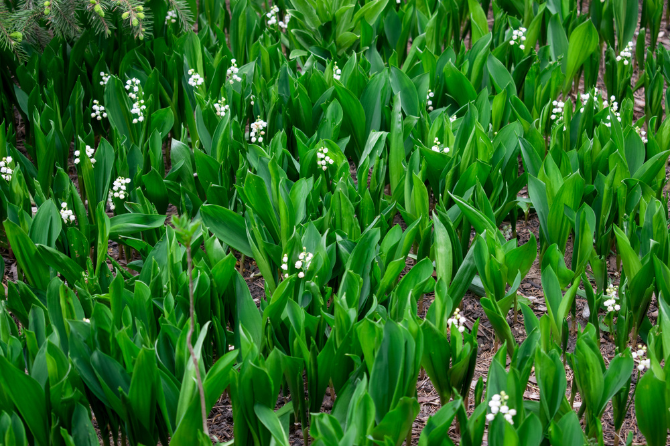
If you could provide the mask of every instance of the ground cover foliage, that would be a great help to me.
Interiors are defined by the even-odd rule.
[[[670,121],[666,117],[670,54],[662,43],[663,1],[478,0],[234,0],[0,1],[0,214],[6,285],[0,305],[0,445],[174,444],[313,445],[530,446],[634,443],[633,431],[621,430],[628,416],[648,446],[665,445],[670,421],[670,378],[666,378],[670,341],[670,248],[666,167],[670,154]],[[231,406],[233,438],[225,441],[209,431],[208,414],[223,399]],[[430,382],[439,405],[416,434],[412,428],[420,408],[417,381]],[[539,270],[542,311],[519,290],[532,268]],[[494,353],[483,376],[477,372],[483,328],[495,337]],[[516,228],[530,217],[539,230],[522,241]],[[476,298],[483,318],[470,316],[462,302]],[[263,293],[252,295],[248,284],[261,279]],[[605,413],[614,435],[604,435]],[[528,398],[529,381],[539,392]]]

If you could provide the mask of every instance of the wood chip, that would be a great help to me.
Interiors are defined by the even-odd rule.
[[[440,405],[439,397],[437,396],[420,396],[417,401],[421,404],[436,405]]]

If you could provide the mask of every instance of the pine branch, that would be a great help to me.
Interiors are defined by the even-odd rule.
[[[116,0],[117,7],[123,11],[121,15],[122,20],[125,26],[130,29],[131,33],[137,38],[141,40],[145,37],[151,35],[152,25],[152,16],[150,12],[145,10],[142,2],[138,0]]]
[[[96,34],[103,34],[108,38],[112,32],[116,28],[109,19],[113,6],[110,0],[97,0],[97,2],[88,2],[85,9],[88,22]]]
[[[45,14],[54,31],[57,36],[61,36],[67,38],[75,38],[81,34],[81,25],[77,16],[77,11],[79,4],[76,0],[50,0],[50,6],[45,8]]]
[[[6,49],[12,51],[19,62],[23,62],[28,59],[25,51],[20,44],[23,38],[22,33],[16,30],[16,14],[9,11],[9,10],[3,0],[0,0],[0,48]]]
[[[184,0],[168,0],[169,5],[171,9],[175,12],[179,21],[180,28],[184,33],[192,29],[195,22],[193,15],[186,1]]]
[[[32,0],[26,0],[18,4],[18,8],[15,14],[16,24],[15,29],[22,34],[24,41],[37,49],[41,52],[48,44],[52,37],[48,30],[39,25],[43,15],[43,5],[38,5]]]

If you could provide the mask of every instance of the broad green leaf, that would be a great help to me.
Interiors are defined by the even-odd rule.
[[[200,212],[204,224],[213,234],[223,242],[248,257],[253,258],[253,253],[246,234],[246,224],[242,216],[226,208],[215,205],[205,205],[201,207]]]
[[[109,236],[129,235],[151,229],[162,227],[165,221],[166,216],[162,215],[136,214],[128,213],[111,217],[109,221]]]
[[[599,40],[598,32],[590,19],[588,19],[573,30],[569,37],[569,42],[567,56],[567,60],[564,71],[566,76],[565,83],[563,89],[564,93],[568,92],[572,85],[573,79],[578,70],[590,55],[598,48]]]

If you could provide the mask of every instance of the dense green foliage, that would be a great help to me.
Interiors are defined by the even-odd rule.
[[[0,221],[17,268],[0,303],[0,445],[97,445],[92,415],[106,445],[119,437],[133,445],[211,445],[202,418],[225,393],[232,403],[235,445],[287,445],[296,422],[313,445],[408,445],[419,406],[416,381],[424,372],[439,396],[441,409],[429,418],[417,442],[421,446],[454,445],[447,433],[456,424],[459,445],[523,446],[603,444],[603,414],[610,409],[617,436],[632,405],[639,428],[650,446],[666,445],[670,403],[670,251],[665,169],[670,153],[670,121],[664,114],[670,99],[664,92],[670,71],[670,54],[658,41],[664,3],[655,1],[611,0],[590,2],[588,10],[574,0],[279,0],[274,6],[255,0],[69,2],[53,0],[44,5],[0,0]],[[474,380],[480,323],[459,308],[468,289],[476,293],[499,346],[485,379]],[[538,318],[517,289],[537,261],[547,312]],[[532,211],[540,222],[539,236],[519,245],[515,226]],[[577,295],[589,301],[588,325],[574,328]],[[523,398],[531,375],[539,388],[539,400]],[[253,297],[247,282],[261,277],[266,294]],[[603,357],[600,343],[607,336],[616,347],[614,357]],[[511,328],[522,315],[524,339],[519,343]],[[621,276],[608,275],[608,260],[615,255]],[[336,396],[330,413],[321,410],[326,394]]]

